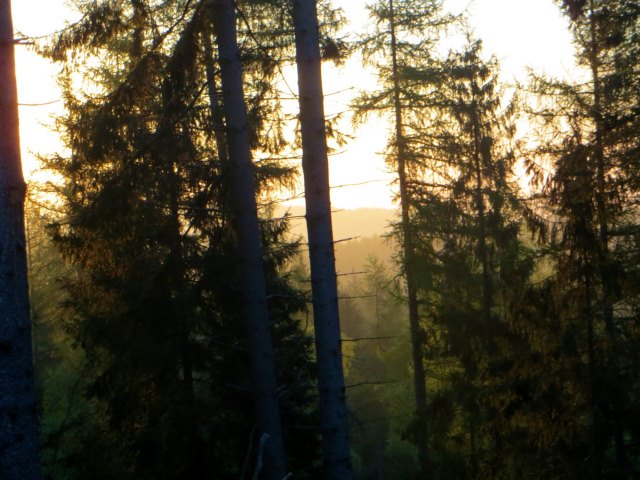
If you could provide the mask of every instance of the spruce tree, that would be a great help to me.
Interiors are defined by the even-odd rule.
[[[230,142],[220,135],[224,97],[220,91],[220,58],[213,50],[209,5],[186,1],[152,5],[144,1],[125,4],[86,2],[83,21],[57,36],[45,52],[65,66],[62,78],[68,114],[59,120],[70,154],[51,158],[47,165],[64,179],[58,189],[63,215],[52,219],[52,232],[58,247],[79,272],[68,279],[70,331],[86,355],[85,374],[90,386],[87,392],[102,421],[102,427],[76,451],[75,463],[85,456],[77,476],[100,475],[104,478],[175,478],[248,474],[265,453],[256,434],[247,338],[242,299],[242,254],[239,250],[231,193]],[[265,217],[259,231],[265,246],[265,280],[278,360],[278,398],[287,427],[284,434],[291,446],[290,468],[313,475],[316,444],[315,433],[289,427],[310,422],[313,374],[309,368],[310,342],[292,316],[305,306],[300,295],[280,273],[295,247],[284,240],[286,220]],[[264,17],[278,19],[273,6],[245,4],[244,47],[240,54],[247,66],[244,86],[249,100],[248,147],[275,155],[282,146],[277,108],[268,75],[277,73],[274,57],[267,57],[255,38],[274,25],[261,23]],[[292,170],[268,159],[251,168],[258,177],[255,194],[291,181]],[[71,83],[79,71],[90,87],[84,93]],[[278,45],[270,55],[285,55],[286,51]],[[267,120],[261,113],[270,111],[274,116]]]
[[[418,117],[411,123],[417,143],[423,148],[416,153],[416,166],[409,180],[416,245],[416,256],[424,271],[419,288],[433,320],[429,342],[431,354],[428,365],[441,371],[440,384],[434,393],[433,422],[446,439],[462,434],[468,474],[475,477],[483,472],[496,476],[503,473],[514,444],[505,440],[511,434],[507,415],[500,407],[502,400],[509,397],[509,377],[512,373],[512,356],[527,347],[516,320],[531,271],[531,255],[521,242],[523,206],[519,200],[514,171],[515,157],[513,149],[515,103],[507,98],[497,78],[498,64],[494,59],[483,61],[480,41],[470,41],[461,52],[451,52],[442,69],[438,91],[429,115]],[[445,441],[435,448],[442,461],[441,468],[450,475],[460,467],[460,451],[449,450]],[[459,405],[461,411],[455,414],[445,402]]]
[[[604,478],[626,475],[632,468],[628,445],[637,420],[629,416],[636,394],[633,372],[637,357],[634,353],[638,339],[627,313],[636,309],[635,255],[636,221],[637,110],[638,98],[637,56],[638,8],[633,2],[567,1],[559,2],[569,18],[576,46],[578,65],[583,68],[584,81],[574,83],[537,77],[534,85],[543,113],[545,131],[559,140],[542,142],[537,159],[548,159],[555,168],[546,185],[548,203],[557,226],[551,239],[558,268],[558,305],[564,319],[564,331],[574,331],[576,351],[564,353],[578,365],[580,374],[572,380],[578,390],[584,390],[582,406],[590,421],[582,426],[584,449],[589,452],[584,467],[593,477]],[[567,303],[566,297],[574,298],[574,304]],[[587,352],[581,358],[577,351]],[[539,164],[531,167],[534,172]]]

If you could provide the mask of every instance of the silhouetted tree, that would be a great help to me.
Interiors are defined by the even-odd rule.
[[[588,0],[579,2],[559,2],[570,19],[579,64],[583,69],[584,78],[578,83],[541,78],[535,78],[534,89],[540,99],[535,114],[546,136],[537,151],[538,163],[529,165],[536,178],[541,181],[546,177],[545,191],[554,225],[550,237],[556,269],[556,305],[565,335],[573,337],[572,349],[566,348],[562,354],[576,365],[576,375],[569,381],[580,394],[578,404],[589,421],[581,425],[581,452],[575,455],[586,459],[581,466],[592,478],[620,478],[634,469],[629,454],[633,449],[633,438],[637,438],[637,418],[630,416],[637,394],[634,377],[638,339],[632,319],[637,309],[637,264],[636,260],[638,195],[637,173],[638,157],[638,52],[637,41],[639,12],[635,3],[625,1],[605,2]],[[545,161],[553,167],[548,175],[539,167]]]
[[[393,136],[389,143],[388,163],[397,171],[401,217],[398,232],[401,239],[401,263],[406,282],[409,320],[411,336],[416,418],[411,429],[417,445],[422,475],[426,477],[430,471],[427,437],[427,394],[424,364],[424,323],[421,318],[417,288],[414,236],[411,225],[412,215],[409,199],[408,176],[415,167],[412,147],[409,140],[411,136],[407,125],[411,117],[424,114],[429,108],[428,86],[426,92],[418,77],[429,78],[437,68],[433,49],[441,32],[454,19],[443,14],[441,1],[385,0],[370,5],[370,17],[376,26],[373,32],[361,40],[360,45],[365,59],[377,69],[380,80],[380,87],[376,92],[362,94],[354,103],[357,114],[361,119],[369,114],[388,115],[393,127]]]
[[[264,452],[265,460],[263,477],[272,480],[282,480],[286,474],[285,452],[282,438],[278,400],[275,359],[271,338],[271,334],[261,240],[255,194],[256,190],[250,147],[249,124],[245,102],[240,54],[237,43],[235,6],[233,0],[216,0],[212,12],[219,54],[222,97],[226,122],[225,127],[229,159],[231,202],[234,212],[233,219],[239,242],[238,255],[240,259],[244,320],[247,324],[249,341],[258,438],[263,442],[263,435],[267,435]]]
[[[38,406],[35,389],[28,290],[24,220],[24,206],[26,185],[23,179],[20,150],[17,93],[15,70],[14,48],[15,44],[10,0],[1,0],[0,5],[0,118],[0,222],[0,476],[9,480],[35,480],[40,478],[40,466],[38,442]]]
[[[63,82],[67,114],[58,121],[70,153],[50,159],[48,166],[64,178],[58,189],[61,215],[52,219],[52,232],[57,245],[78,272],[67,280],[71,334],[85,353],[84,371],[89,385],[87,393],[103,422],[70,458],[79,478],[194,478],[212,474],[223,477],[253,470],[259,453],[256,423],[243,297],[242,254],[234,225],[237,203],[232,202],[231,138],[221,138],[220,127],[230,121],[223,116],[225,95],[219,92],[220,56],[213,52],[210,5],[185,1],[152,6],[147,3],[121,4],[87,2],[82,21],[58,35],[45,53],[64,63]],[[264,263],[268,307],[277,350],[278,395],[291,448],[290,465],[301,475],[314,475],[317,441],[315,433],[292,427],[310,422],[314,411],[311,397],[313,374],[309,367],[310,341],[292,316],[305,306],[302,297],[280,273],[296,246],[285,241],[286,219],[265,218],[257,232],[265,244]],[[263,18],[274,18],[263,10],[275,7],[248,4],[241,56],[247,66],[243,86],[248,97],[247,147],[272,154],[282,147],[277,133],[279,117],[269,78],[276,70],[272,58],[266,58],[247,30],[263,36]],[[268,159],[255,166],[248,164],[255,178],[253,196],[291,181],[292,170]],[[87,74],[89,93],[73,89],[70,72]],[[254,7],[261,16],[248,15]],[[274,48],[270,55],[285,53]]]
[[[308,235],[312,288],[321,424],[323,440],[325,479],[348,480],[353,477],[351,464],[345,389],[342,359],[340,327],[329,187],[328,152],[324,111],[317,6],[315,0],[294,0],[293,9],[299,93],[300,117],[302,145],[302,163],[305,191],[306,219]]]
[[[443,66],[440,83],[429,115],[413,120],[412,126],[422,150],[416,154],[420,167],[413,171],[409,181],[410,201],[415,214],[413,219],[416,241],[416,256],[424,272],[418,285],[433,320],[428,343],[431,356],[427,365],[441,369],[440,384],[435,393],[430,417],[441,433],[433,440],[445,477],[460,468],[460,460],[465,461],[469,475],[474,478],[485,471],[494,477],[504,472],[513,443],[505,441],[510,432],[507,416],[498,406],[509,390],[510,358],[527,347],[515,320],[518,309],[527,307],[521,299],[532,271],[532,255],[519,238],[523,231],[522,219],[523,209],[515,181],[514,126],[515,102],[507,97],[499,82],[497,60],[482,60],[481,42],[470,40],[460,52],[452,52]],[[448,450],[447,442],[437,442],[441,435],[448,439],[462,434],[463,451]],[[461,410],[457,415],[445,403],[459,405]]]

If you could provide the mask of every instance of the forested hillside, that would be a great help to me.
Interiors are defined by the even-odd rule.
[[[392,210],[384,209],[364,209],[343,210],[341,209],[335,210],[332,215],[334,236],[336,240],[335,248],[336,271],[343,273],[353,273],[365,270],[370,257],[374,257],[391,267],[396,249],[391,233],[391,226],[397,218],[397,213]],[[287,211],[291,216],[289,233],[292,239],[304,240],[306,236],[304,221],[304,210],[298,207],[281,208],[282,216]]]
[[[397,220],[397,214],[394,210],[375,208],[341,209],[333,209],[332,220],[335,239],[339,241],[364,237],[383,236],[390,234],[392,223]],[[291,217],[289,232],[294,236],[303,237],[307,236],[304,221],[304,207],[282,207],[276,211],[276,215],[281,216],[288,212]]]
[[[640,6],[632,0],[555,0],[573,38],[576,64],[564,79],[532,69],[526,83],[504,80],[499,60],[471,30],[467,11],[454,11],[446,0],[366,0],[368,19],[357,30],[331,0],[76,0],[77,21],[45,37],[18,40],[11,24],[10,0],[0,2],[0,480],[359,479],[634,480],[640,475]],[[24,183],[20,168],[14,50],[27,43],[58,68],[64,110],[54,121],[64,147],[41,155],[43,183]],[[386,127],[385,159],[395,209],[344,209],[331,206],[330,185],[329,159],[374,121]],[[376,82],[353,80],[343,112],[325,113],[322,74],[355,65]],[[285,206],[303,198],[305,207]]]

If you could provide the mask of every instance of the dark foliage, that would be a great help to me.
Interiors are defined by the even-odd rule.
[[[98,427],[65,446],[67,470],[79,478],[225,478],[251,474],[257,453],[245,326],[240,313],[239,255],[228,201],[226,152],[219,111],[221,101],[216,83],[217,68],[210,48],[211,29],[203,3],[186,1],[155,4],[137,1],[85,3],[83,21],[64,33],[44,53],[67,63],[62,77],[68,114],[59,120],[70,154],[49,159],[48,167],[64,179],[58,189],[63,214],[51,219],[50,231],[58,248],[75,269],[66,281],[69,333],[83,353],[83,382],[86,398],[94,407]],[[303,296],[283,276],[283,268],[296,246],[285,241],[286,219],[270,219],[265,208],[262,227],[274,339],[277,350],[281,408],[291,468],[304,478],[315,476],[317,439],[313,430],[304,427],[314,424],[313,375],[310,362],[311,342],[294,316],[306,308]],[[246,3],[246,43],[247,85],[255,148],[274,153],[282,147],[278,110],[268,75],[274,75],[276,56],[287,52],[275,44],[268,56],[254,40],[279,17],[270,15],[280,6]],[[265,160],[258,169],[261,192],[290,181],[291,170]],[[74,68],[91,78],[88,93],[72,89]]]

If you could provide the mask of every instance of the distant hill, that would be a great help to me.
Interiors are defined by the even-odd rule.
[[[395,210],[375,208],[363,208],[351,210],[347,209],[343,210],[335,210],[332,215],[334,235],[335,241],[347,238],[360,237],[383,236],[389,232],[389,224],[393,222],[396,216]],[[291,222],[292,228],[292,234],[306,237],[306,226],[304,220],[304,207],[289,207],[288,210],[293,217]],[[283,214],[287,209],[282,209],[278,214]]]
[[[391,241],[386,237],[390,231],[390,224],[395,221],[396,211],[387,209],[365,208],[350,210],[338,210],[333,213],[333,220],[334,238],[336,242],[336,267],[339,273],[348,273],[361,271],[366,264],[369,256],[374,256],[383,262],[390,263],[395,250]],[[291,232],[294,236],[306,238],[306,227],[303,207],[289,207],[289,212],[292,217],[291,224]],[[285,214],[283,210],[277,214]]]
[[[336,262],[336,269],[338,273],[350,273],[364,271],[370,257],[374,257],[391,267],[393,257],[396,251],[393,241],[389,238],[376,235],[374,236],[364,237],[344,242],[337,243],[335,248]]]

